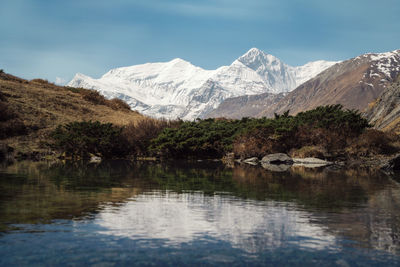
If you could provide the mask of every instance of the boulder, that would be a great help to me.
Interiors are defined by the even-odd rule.
[[[330,164],[320,164],[304,163],[295,163],[291,166],[296,167],[314,168],[325,167],[329,165]]]
[[[262,163],[271,164],[292,164],[293,162],[292,158],[290,158],[287,154],[281,153],[277,153],[273,154],[270,154],[263,157],[261,161]]]
[[[90,159],[90,163],[98,163],[102,161],[101,157],[96,156],[92,156]]]
[[[316,158],[310,157],[306,158],[293,158],[293,162],[296,164],[309,165],[322,165],[320,166],[330,165],[334,163],[328,161]]]

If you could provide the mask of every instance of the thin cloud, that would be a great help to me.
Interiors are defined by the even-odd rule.
[[[66,79],[60,77],[56,77],[55,82],[57,85],[65,85],[66,83]]]

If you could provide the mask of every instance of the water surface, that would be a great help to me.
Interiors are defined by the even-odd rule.
[[[396,266],[400,264],[400,187],[397,176],[366,169],[307,169],[300,167],[278,173],[251,166],[239,166],[229,168],[217,162],[171,163],[137,162],[116,161],[97,164],[23,162],[0,168],[0,266],[27,265],[96,265],[105,266],[138,265],[313,265],[349,266],[382,265]]]

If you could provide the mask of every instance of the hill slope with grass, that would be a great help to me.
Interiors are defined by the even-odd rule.
[[[137,122],[145,117],[135,111],[132,111],[126,103],[118,99],[107,100],[96,91],[69,87],[58,86],[41,79],[36,79],[29,81],[5,73],[1,70],[0,75],[0,144],[11,146],[13,148],[22,155],[38,151],[44,152],[48,149],[45,144],[49,137],[49,134],[59,125],[77,121],[99,121],[105,123],[111,123],[118,126],[122,126]]]

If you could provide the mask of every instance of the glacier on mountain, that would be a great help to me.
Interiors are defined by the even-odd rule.
[[[275,93],[288,92],[294,89],[299,85],[315,76],[336,63],[331,61],[319,61],[311,62],[299,67],[293,67],[284,63],[277,58],[253,47],[245,54],[228,66],[223,66],[215,70],[205,70],[179,58],[163,63],[150,63],[112,69],[98,79],[95,79],[79,73],[69,82],[67,86],[84,88],[97,90],[108,98],[119,98],[127,102],[133,110],[136,110],[143,114],[154,117],[173,119],[178,118],[189,120],[200,118],[211,110],[217,108],[220,103],[227,98],[245,95],[252,95],[266,93]]]

